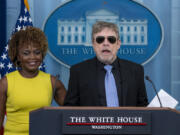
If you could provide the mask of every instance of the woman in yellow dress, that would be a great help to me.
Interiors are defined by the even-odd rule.
[[[39,66],[40,66],[45,56],[48,47],[48,43],[45,35],[39,28],[31,27],[27,27],[26,30],[21,30],[13,35],[11,40],[10,40],[8,53],[10,58],[13,63],[17,68],[17,70],[8,74],[0,80],[0,127],[2,127],[5,110],[7,114],[7,122],[6,120],[4,135],[29,135],[29,112],[36,109],[46,106],[51,106],[52,97],[54,96],[55,100],[59,105],[63,105],[64,99],[66,92],[64,85],[52,75],[43,72],[39,70]]]

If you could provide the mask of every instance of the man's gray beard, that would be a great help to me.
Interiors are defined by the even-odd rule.
[[[114,60],[112,56],[111,58],[105,60],[105,59],[100,58],[102,57],[97,56],[97,59],[104,64],[112,64],[116,58],[116,56]]]

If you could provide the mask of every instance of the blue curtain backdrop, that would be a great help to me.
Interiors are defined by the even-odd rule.
[[[158,53],[151,61],[144,65],[145,75],[148,75],[154,82],[156,86],[157,90],[163,89],[173,96],[180,102],[180,70],[179,72],[180,66],[180,49],[179,45],[180,39],[180,22],[179,24],[180,16],[180,0],[162,0],[164,1],[156,0],[136,0],[144,5],[154,12],[159,19],[163,27],[164,33],[164,41],[162,47]],[[43,2],[40,0],[28,0],[30,7],[30,11],[34,26],[41,28],[43,28],[43,26],[50,13],[56,9],[60,5],[67,0],[44,0]],[[69,76],[69,69],[63,65],[59,63],[48,54],[45,60],[47,67],[47,71],[53,75],[60,74],[61,78],[60,78],[67,88]],[[10,32],[11,32],[15,22],[20,8],[18,2],[21,0],[7,0],[7,35],[8,37]],[[153,90],[151,85],[147,82],[145,82],[146,84],[149,101],[151,101],[155,94]],[[180,110],[180,105],[176,108]]]
[[[0,8],[0,56],[2,51],[2,50],[6,43],[6,0],[2,0],[4,1],[1,1]]]

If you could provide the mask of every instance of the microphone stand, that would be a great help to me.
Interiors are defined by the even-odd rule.
[[[160,104],[161,109],[163,107],[162,104],[162,103],[160,99],[154,84],[152,80],[147,76],[145,76],[146,80],[148,80],[151,84],[157,96],[158,100]]]

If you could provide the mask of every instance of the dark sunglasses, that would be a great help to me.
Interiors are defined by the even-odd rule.
[[[96,38],[96,42],[99,44],[103,43],[104,42],[106,37],[102,36],[97,36]],[[107,39],[109,43],[114,44],[116,41],[117,40],[115,36],[108,36]]]

